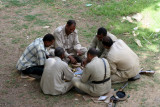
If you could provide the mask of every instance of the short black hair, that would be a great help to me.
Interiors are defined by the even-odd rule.
[[[49,34],[47,34],[43,37],[43,41],[50,41],[51,43],[52,40],[56,40],[55,39],[53,35],[48,33]]]
[[[67,23],[68,26],[71,26],[72,24],[76,25],[76,24],[75,20],[68,20]]]
[[[102,44],[105,46],[111,47],[113,43],[113,41],[109,36],[105,36],[102,41]]]
[[[107,31],[104,27],[100,27],[97,32],[97,36],[98,35],[104,34],[102,35],[105,36],[107,35]]]
[[[98,51],[94,48],[90,48],[87,53],[88,54],[95,56],[99,55],[98,54]]]
[[[55,55],[55,56],[60,57],[64,54],[64,49],[60,47],[56,47],[58,48],[55,48],[55,53],[54,51]]]

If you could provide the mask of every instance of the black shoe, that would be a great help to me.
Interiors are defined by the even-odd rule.
[[[37,79],[41,79],[41,76],[40,75],[30,74],[29,75],[29,76],[34,78]]]
[[[140,79],[141,75],[139,74],[136,75],[136,76],[128,79],[128,81],[134,81]]]

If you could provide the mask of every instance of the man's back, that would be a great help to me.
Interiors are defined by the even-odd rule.
[[[87,64],[85,68],[86,72],[89,72],[90,76],[90,81],[102,81],[104,79],[105,69],[103,61],[101,58],[96,57],[94,58],[93,58],[91,62]],[[106,78],[110,77],[110,70],[108,62],[106,59],[104,59],[106,64],[106,71],[107,69],[106,74]],[[83,80],[83,76],[86,74],[83,74],[82,77]]]
[[[82,82],[86,83],[87,82],[99,81],[103,81],[104,79],[105,71],[105,67],[102,59],[101,59],[97,57],[93,58],[91,62],[87,64],[82,75]],[[96,96],[98,95],[102,95],[109,91],[111,87],[111,82],[110,80],[108,81],[103,83],[97,84],[92,83],[89,85],[93,86],[90,88],[90,91],[96,95]],[[105,80],[106,79],[110,77],[110,68],[107,60],[105,58],[104,60],[106,64],[106,76]]]
[[[121,40],[116,40],[118,41],[114,42],[110,49],[109,54],[108,52],[107,58],[110,64],[111,68],[112,71],[110,72],[116,72],[115,70],[121,71],[123,72],[127,72],[125,73],[121,76],[125,78],[128,77],[132,77],[138,74],[139,70],[139,59],[137,55],[125,44],[127,43],[125,43]]]
[[[46,60],[44,71],[41,79],[41,83],[40,84],[42,89],[45,94],[57,95],[62,94],[66,92],[66,87],[69,87],[67,86],[72,84],[68,82],[67,84],[64,80],[64,79],[69,80],[71,80],[73,76],[73,74],[67,64],[64,62],[58,57],[53,57],[55,58],[50,58]]]
[[[18,70],[23,70],[29,67],[34,66],[40,65],[44,65],[44,63],[46,58],[45,53],[46,53],[44,45],[42,38],[38,38],[34,40],[25,50],[23,54],[20,58],[18,62],[17,61],[17,66],[16,66]]]

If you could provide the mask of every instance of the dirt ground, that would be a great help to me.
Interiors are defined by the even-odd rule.
[[[14,6],[9,7],[0,9],[0,41],[1,39],[0,46],[0,107],[61,107],[83,106],[88,107],[106,107],[106,104],[100,103],[94,103],[91,101],[84,101],[81,95],[78,94],[72,90],[64,95],[56,96],[44,95],[41,90],[39,85],[39,81],[32,78],[28,79],[22,79],[17,71],[15,67],[17,61],[23,52],[26,46],[30,43],[37,37],[43,37],[47,33],[52,33],[57,26],[65,24],[68,19],[72,18],[76,20],[78,25],[76,26],[79,31],[79,38],[83,46],[88,46],[91,38],[86,38],[88,37],[83,36],[81,30],[91,30],[88,28],[92,28],[94,25],[96,29],[101,26],[102,22],[96,21],[102,18],[98,16],[96,20],[88,16],[84,17],[83,12],[88,10],[88,7],[82,6],[83,7],[71,6],[76,9],[71,12],[67,3],[61,3],[57,1],[57,5],[51,7],[44,4],[32,5],[27,5],[18,7]],[[129,85],[125,88],[126,92],[130,97],[125,101],[117,103],[117,107],[160,107],[160,55],[158,53],[153,55],[149,52],[143,53],[137,52],[140,56],[141,66],[147,69],[153,67],[156,71],[155,76],[148,76],[142,75],[141,79],[133,82],[129,82]],[[119,88],[122,84],[114,85],[113,84],[113,88]],[[84,0],[79,0],[84,4],[87,2]],[[44,26],[51,26],[45,30]],[[27,15],[33,15],[27,19]],[[39,18],[40,21],[36,22]],[[33,19],[35,15],[36,19]],[[42,20],[47,22],[41,22]],[[107,24],[106,22],[102,25]],[[154,65],[153,62],[152,59],[154,60]],[[150,58],[147,60],[145,59]]]

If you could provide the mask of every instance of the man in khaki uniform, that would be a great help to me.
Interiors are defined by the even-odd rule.
[[[107,37],[104,37],[102,42],[105,48],[109,49],[109,51],[107,55],[106,56],[107,59],[110,65],[111,71],[111,81],[114,83],[116,83],[128,81],[128,79],[135,77],[138,77],[139,75],[139,78],[136,79],[139,79],[140,77],[139,72],[140,71],[139,60],[138,56],[131,50],[123,40],[119,39],[114,42],[113,42],[111,38],[106,36]]]
[[[85,67],[81,78],[77,77],[74,77],[72,80],[73,85],[82,91],[89,94],[89,95],[94,96],[100,96],[105,94],[108,93],[111,88],[110,71],[109,65],[107,60],[103,58],[103,59],[98,58],[97,55],[98,52],[97,51],[95,48],[91,48],[91,50],[90,48],[87,54],[87,59],[88,63]]]
[[[103,37],[108,36],[114,41],[118,40],[117,39],[117,37],[112,34],[108,32],[107,31],[105,28],[102,27],[98,29],[97,34],[98,35],[94,36],[94,40],[93,38],[91,45],[90,44],[90,48],[98,48],[98,49],[100,53],[98,56],[102,58],[103,57],[107,54],[108,50],[104,48],[103,43],[102,45],[102,41]]]
[[[60,60],[64,58],[64,52],[63,48],[57,47],[55,50],[55,56],[56,57],[47,59],[45,65],[43,74],[41,80],[40,84],[41,88],[44,93],[44,94],[57,95],[63,94],[70,90],[72,87],[73,86],[71,82],[65,82],[67,81],[65,80],[70,81],[74,75],[70,68],[69,68],[67,63],[63,62],[64,61]]]
[[[66,25],[58,27],[59,28],[56,28],[53,34],[55,38],[55,47],[62,47],[65,51],[65,57],[70,59],[71,63],[75,63],[78,61],[72,56],[80,56],[81,58],[85,56],[83,56],[87,51],[88,50],[84,47],[82,47],[79,41],[78,36],[77,30],[75,30],[76,26],[76,22],[73,20],[69,20]]]

